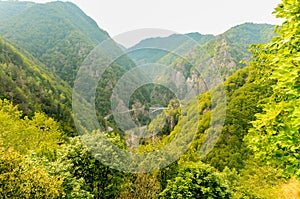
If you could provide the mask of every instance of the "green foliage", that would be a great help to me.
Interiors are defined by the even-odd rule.
[[[44,155],[49,158],[53,158],[58,147],[58,143],[62,137],[62,133],[59,129],[59,125],[51,118],[47,118],[44,114],[40,113],[36,113],[31,120],[27,116],[23,119],[21,118],[22,112],[20,111],[7,100],[0,100],[0,118],[1,122],[0,127],[0,131],[1,146],[5,151],[11,148],[23,154],[29,154],[31,151],[40,155]]]
[[[32,117],[34,113],[38,111],[46,113],[47,115],[60,121],[62,129],[68,134],[74,133],[73,122],[71,114],[71,88],[65,83],[57,77],[46,71],[42,68],[39,62],[37,66],[34,61],[25,56],[4,40],[0,38],[0,93],[0,100],[5,98],[11,100],[14,104],[18,104],[23,111],[24,114]]]
[[[248,129],[252,126],[249,122],[253,120],[256,113],[261,112],[261,108],[257,107],[258,99],[262,99],[268,95],[267,88],[263,85],[259,85],[248,81],[244,78],[248,77],[247,71],[246,69],[238,72],[229,79],[229,81],[225,82],[225,86],[228,90],[228,103],[226,109],[226,116],[224,125],[218,142],[212,152],[205,157],[204,161],[221,170],[223,170],[225,166],[232,168],[241,169],[245,165],[245,161],[248,157],[249,151],[246,146],[243,142],[243,137],[248,134]],[[234,78],[234,85],[230,83]],[[232,87],[240,87],[241,88],[232,89]]]
[[[212,167],[199,163],[188,162],[179,167],[177,176],[173,179],[169,180],[167,186],[160,194],[160,198],[220,198],[231,198],[231,193],[224,181],[217,175]]]
[[[245,167],[240,173],[236,181],[231,186],[234,191],[235,198],[258,198],[256,199],[263,198],[277,198],[279,187],[278,187],[284,180],[281,175],[281,171],[277,169],[267,165],[265,163],[255,160],[250,156]]]
[[[5,70],[6,74],[2,77],[3,96],[0,88],[0,97],[9,99],[24,106],[24,113],[37,111],[41,111],[58,120],[61,121],[64,130],[69,135],[76,135],[70,111],[71,107],[71,90],[70,86],[72,86],[79,68],[86,57],[99,43],[109,38],[108,34],[99,28],[96,23],[75,5],[69,2],[61,2],[57,1],[43,4],[37,4],[33,3],[21,12],[15,12],[15,16],[4,20],[0,22],[0,34],[6,39],[18,47],[26,57],[34,56],[38,61],[33,62],[38,64],[37,69],[43,73],[41,78],[37,71],[29,72],[25,66],[16,64],[12,65],[7,63],[8,59],[6,54],[6,48],[0,55],[0,63],[7,64],[2,66]],[[97,87],[96,100],[97,113],[104,131],[108,126],[112,127],[117,131],[118,129],[114,127],[113,121],[107,121],[103,118],[110,114],[110,97],[112,93],[112,89],[115,85],[118,79],[127,71],[135,65],[126,55],[119,58],[105,71]],[[23,2],[5,2],[6,11],[10,12],[10,8],[18,10],[17,7],[23,5]],[[41,65],[49,71],[41,69]],[[8,15],[4,9],[3,14]],[[115,48],[120,50],[115,43]],[[10,61],[16,58],[10,57]],[[30,105],[38,107],[27,107]],[[69,85],[62,81],[67,81]],[[19,83],[15,86],[14,82]],[[61,78],[55,77],[55,74]],[[25,70],[17,70],[21,68]]]
[[[160,184],[157,178],[157,172],[152,172],[150,173],[144,173],[132,174],[124,176],[124,181],[125,181],[122,185],[122,191],[120,192],[119,199],[130,198],[140,199],[147,198],[157,198],[158,195],[160,191]]]
[[[1,149],[0,156],[0,198],[24,198],[28,199],[35,198],[56,198],[60,197],[64,193],[61,186],[62,184],[62,179],[57,176],[51,176],[49,175],[46,167],[28,157],[21,156],[20,154],[11,150],[3,152]]]
[[[80,197],[76,194],[84,195],[80,198],[84,198],[87,196],[93,196],[96,198],[116,198],[119,193],[123,179],[121,173],[108,167],[109,166],[104,165],[91,154],[91,153],[78,137],[70,138],[70,143],[63,146],[58,152],[58,158],[57,162],[53,163],[53,169],[55,175],[62,175],[64,178],[62,185],[65,192],[67,198]],[[112,139],[114,139],[112,135]]]
[[[211,126],[212,119],[215,121],[220,121],[224,116],[225,118],[224,124],[219,138],[210,153],[200,159],[203,161],[213,166],[221,171],[226,167],[233,168],[239,170],[243,168],[248,157],[251,153],[243,141],[243,137],[247,134],[248,130],[251,126],[249,122],[253,120],[255,114],[262,111],[257,105],[259,99],[269,96],[269,91],[268,86],[254,82],[260,72],[255,67],[246,67],[239,70],[233,75],[226,80],[223,86],[226,92],[226,116],[217,112],[219,108],[214,105],[218,102],[220,104],[225,103],[220,99],[219,92],[219,86],[207,92],[200,95],[197,102],[192,101],[185,106],[190,112],[191,115],[196,115],[193,117],[180,117],[178,124],[170,134],[161,140],[164,143],[169,143],[177,132],[179,124],[183,132],[197,132],[188,150],[180,160],[181,162],[190,161],[199,161],[201,153],[205,152],[206,149],[201,148],[206,138],[213,129]],[[199,120],[195,122],[197,114],[199,114]],[[155,119],[153,125],[157,122]],[[213,114],[216,117],[212,118]]]
[[[300,178],[299,134],[300,136],[300,111],[299,107],[300,99],[300,51],[299,47],[300,41],[300,20],[299,16],[300,0],[284,0],[276,9],[275,13],[278,17],[285,18],[285,22],[283,22],[282,26],[277,28],[278,36],[273,39],[270,43],[259,47],[255,52],[254,59],[252,63],[253,66],[261,65],[266,66],[266,76],[260,81],[264,84],[269,84],[272,88],[272,95],[266,99],[262,100],[260,105],[263,109],[263,113],[256,115],[256,120],[252,122],[253,127],[246,139],[250,147],[255,153],[259,157],[274,165],[284,169],[286,175],[294,175]]]

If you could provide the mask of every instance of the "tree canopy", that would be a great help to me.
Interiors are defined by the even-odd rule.
[[[258,46],[259,48],[255,50],[253,60],[251,64],[255,66],[263,66],[265,75],[262,77],[261,83],[270,85],[272,89],[272,95],[261,101],[260,105],[263,109],[263,112],[256,115],[256,120],[252,122],[253,127],[246,139],[249,143],[250,148],[255,152],[257,156],[264,159],[268,162],[284,169],[287,175],[293,175],[300,177],[300,102],[300,13],[300,0],[285,0],[276,8],[274,13],[279,17],[285,19],[281,27],[277,27],[277,31],[278,36],[274,37],[272,41],[265,45]]]

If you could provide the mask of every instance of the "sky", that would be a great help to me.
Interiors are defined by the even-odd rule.
[[[132,30],[147,28],[165,29],[171,31],[158,31],[157,36],[165,36],[172,32],[181,33],[198,32],[202,34],[211,34],[218,35],[235,26],[246,22],[280,24],[281,20],[276,19],[272,13],[274,9],[282,0],[68,0],[79,6],[83,11],[97,22],[98,26],[106,31],[113,37]],[[49,0],[32,0],[35,2],[49,2]],[[148,38],[148,35],[143,36]]]

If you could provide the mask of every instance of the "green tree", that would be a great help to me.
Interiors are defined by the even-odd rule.
[[[28,199],[35,198],[57,198],[64,195],[64,191],[62,189],[62,178],[59,176],[50,176],[48,172],[46,167],[42,165],[37,161],[34,160],[29,157],[22,156],[18,153],[11,150],[3,152],[1,149],[0,154],[0,198],[24,198]]]
[[[202,163],[187,162],[179,167],[177,175],[174,179],[168,180],[168,183],[166,187],[160,194],[160,198],[204,198],[231,198],[232,195],[227,185],[217,173],[215,173],[215,170],[211,167]]]
[[[252,122],[253,126],[246,138],[250,148],[255,152],[257,157],[261,158],[274,165],[283,168],[286,175],[294,175],[300,177],[300,105],[300,38],[300,0],[284,0],[275,10],[277,17],[286,19],[281,26],[277,28],[277,36],[268,44],[260,46],[254,53],[254,59],[252,65],[265,67],[264,73],[265,77],[261,80],[263,84],[271,84],[272,90],[272,95],[260,103],[263,108],[263,113],[256,114],[256,120]]]
[[[61,139],[61,133],[59,129],[59,125],[51,118],[46,117],[43,113],[35,113],[32,119],[27,118],[26,115],[24,119],[21,118],[23,112],[18,110],[18,107],[12,105],[12,103],[7,100],[0,100],[0,132],[1,130],[0,138],[2,141],[0,146],[6,150],[12,148],[22,154],[29,154],[33,152],[38,154],[47,156],[49,158],[54,158],[55,152],[59,145],[58,144]]]
[[[83,198],[89,197],[100,198],[114,198],[118,196],[121,186],[123,179],[122,173],[112,169],[107,166],[102,164],[99,160],[97,160],[89,150],[82,142],[78,136],[74,138],[70,138],[70,143],[63,145],[61,149],[58,152],[58,160],[52,164],[52,169],[55,175],[60,175],[64,176],[63,186],[66,193],[67,197],[72,198],[76,197]]]
[[[128,174],[126,175],[126,179],[124,179],[125,182],[120,186],[122,186],[122,190],[117,198],[122,199],[134,199],[153,198],[157,198],[158,194],[160,191],[160,184],[157,178],[157,171],[149,173],[144,173]]]

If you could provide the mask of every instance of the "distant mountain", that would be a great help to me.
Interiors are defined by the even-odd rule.
[[[107,33],[98,27],[96,23],[75,5],[69,2],[61,2],[57,1],[44,4],[40,4],[19,2],[0,2],[0,15],[6,20],[0,20],[0,34],[19,48],[24,49],[43,62],[46,66],[72,85],[78,68],[88,53],[99,43],[109,37]]]
[[[149,38],[142,41],[127,50],[129,56],[138,64],[153,63],[157,63],[176,66],[180,68],[190,69],[189,65],[184,67],[179,65],[188,64],[182,59],[180,59],[178,55],[182,56],[183,55],[190,60],[194,60],[192,64],[201,65],[205,65],[214,69],[217,67],[220,72],[225,78],[234,73],[239,68],[245,66],[239,62],[242,60],[249,60],[251,55],[248,49],[250,44],[265,43],[271,40],[272,36],[274,36],[274,26],[266,24],[260,24],[246,23],[232,28],[224,33],[217,36],[209,35],[202,35],[198,33],[191,33],[184,35],[179,35],[175,34],[168,37]],[[190,74],[190,71],[181,71],[186,74]]]
[[[163,64],[170,64],[174,67],[181,70],[184,74],[189,75],[194,68],[197,67],[200,73],[213,73],[213,71],[218,71],[222,77],[226,79],[228,77],[233,74],[236,70],[245,66],[245,64],[239,63],[243,60],[247,61],[250,60],[251,55],[248,49],[251,44],[265,43],[271,40],[274,35],[274,26],[266,24],[260,24],[246,23],[241,25],[234,27],[224,33],[214,37],[203,45],[199,45],[189,51],[185,55],[185,59],[192,60],[192,63],[188,63],[183,59],[171,53],[162,58],[159,62]],[[193,66],[189,65],[192,64]]]
[[[185,35],[175,34],[165,37],[150,38],[143,40],[134,46],[130,48],[127,50],[129,57],[133,59],[135,62],[140,64],[145,63],[154,63],[161,59],[163,57],[170,53],[173,50],[185,45],[188,40],[191,39],[193,40],[200,45],[204,44],[205,43],[214,37],[213,35],[202,35],[198,33],[190,33]],[[190,46],[189,44],[189,50],[192,48],[191,44]]]
[[[227,31],[223,34],[225,36],[232,42],[238,45],[242,45],[242,47],[246,47],[247,48],[250,44],[265,43],[269,42],[274,35],[275,35],[274,30],[274,26],[269,24],[261,24],[249,23],[245,23],[234,27]]]
[[[0,97],[1,99],[5,98],[11,100],[14,104],[18,104],[27,116],[32,116],[34,112],[43,112],[60,122],[65,132],[70,135],[74,133],[73,122],[71,111],[71,87],[65,82],[58,77],[50,73],[41,67],[40,66],[41,64],[34,61],[27,57],[6,41],[0,38]]]

